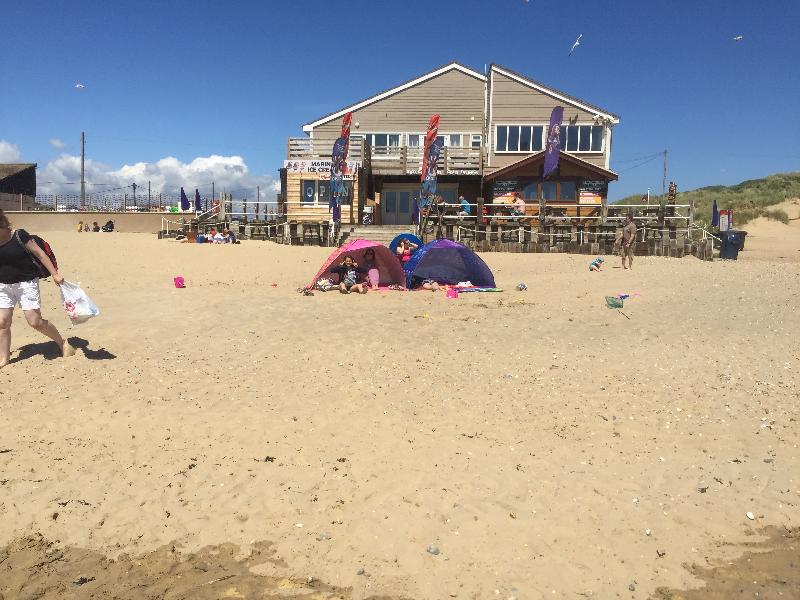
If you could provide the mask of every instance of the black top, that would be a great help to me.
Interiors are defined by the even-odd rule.
[[[30,235],[23,229],[18,229],[14,233],[9,241],[0,246],[0,283],[8,284],[24,282],[38,278],[38,271],[26,249],[18,242],[21,241],[24,245],[31,239]]]

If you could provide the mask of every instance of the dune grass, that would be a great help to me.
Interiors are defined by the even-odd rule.
[[[737,228],[754,219],[762,216],[788,224],[789,218],[785,211],[767,208],[789,199],[800,198],[800,172],[773,174],[764,178],[745,181],[732,186],[711,186],[684,192],[679,191],[677,204],[689,204],[693,199],[695,206],[695,221],[706,225],[711,223],[712,202],[716,199],[718,210],[735,209],[734,219]],[[640,204],[641,195],[633,195],[620,200],[614,204]],[[658,203],[658,198],[652,198],[653,203]]]

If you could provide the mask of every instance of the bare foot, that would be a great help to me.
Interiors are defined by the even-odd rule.
[[[66,341],[65,341],[62,347],[62,357],[70,357],[76,354],[76,348],[71,345]]]

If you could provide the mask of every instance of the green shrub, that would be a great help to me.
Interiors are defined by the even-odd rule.
[[[789,223],[789,217],[787,213],[783,210],[779,209],[775,209],[771,210],[764,210],[764,216],[771,220],[775,220],[788,225]]]

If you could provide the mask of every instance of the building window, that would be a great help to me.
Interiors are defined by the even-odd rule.
[[[561,180],[559,187],[559,200],[566,201],[576,201],[576,182],[568,180]]]
[[[407,143],[408,147],[412,147],[416,148],[420,147],[420,134],[408,134],[407,139]]]
[[[534,181],[526,184],[523,187],[522,196],[524,200],[538,200],[538,182]]]
[[[327,206],[329,203],[330,189],[330,184],[329,180],[301,180],[301,205],[314,205]],[[344,180],[344,185],[347,196],[340,196],[340,205],[350,205],[353,197],[353,180]]]
[[[460,147],[461,145],[461,135],[459,134],[450,134],[449,137],[449,144],[447,144],[451,147]]]
[[[496,127],[496,152],[537,152],[543,150],[543,138],[544,126],[534,125],[501,125]]]
[[[541,183],[542,195],[542,199],[546,201],[556,201],[557,186],[557,182],[553,181],[544,181]]]
[[[365,134],[365,138],[368,144],[374,147],[399,147],[400,143],[400,134],[386,133],[377,133],[375,134]]]
[[[560,148],[568,152],[602,152],[603,142],[603,126],[575,125],[562,125],[560,132]]]
[[[481,135],[479,134],[472,134],[471,139],[471,148],[474,149],[480,149],[481,147]]]
[[[301,180],[301,204],[309,205],[314,203],[316,199],[317,185],[317,180]]]

